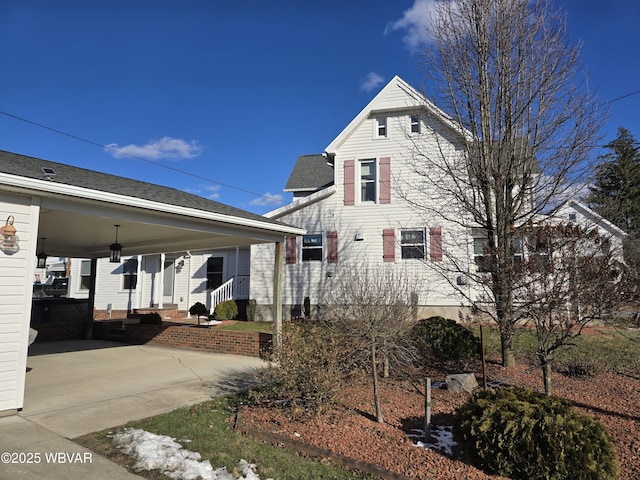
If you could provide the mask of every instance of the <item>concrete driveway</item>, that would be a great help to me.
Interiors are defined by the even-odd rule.
[[[265,364],[259,359],[239,356],[207,353],[153,346],[132,346],[109,342],[88,340],[34,344],[30,346],[24,408],[18,416],[0,418],[0,452],[78,452],[85,451],[68,440],[92,432],[173,410],[179,407],[197,403],[246,386],[252,381],[254,371]],[[94,462],[60,465],[1,463],[0,468],[0,479],[18,478],[138,478],[94,454]],[[106,462],[99,468],[95,462]]]

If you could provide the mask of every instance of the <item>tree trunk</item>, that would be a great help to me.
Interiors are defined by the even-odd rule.
[[[375,345],[372,345],[371,348],[372,372],[374,399],[375,411],[376,419],[378,423],[384,423],[382,413],[380,402],[378,384],[377,360],[376,349]]]
[[[515,356],[513,345],[513,335],[506,333],[501,332],[501,345],[502,363],[504,367],[512,367],[516,365]]]
[[[551,364],[547,359],[541,359],[541,367],[543,375],[544,388],[546,396],[551,396],[552,392]]]

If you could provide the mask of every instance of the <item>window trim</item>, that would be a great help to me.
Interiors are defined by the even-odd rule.
[[[324,253],[325,242],[323,233],[308,233],[302,236],[301,249],[301,254],[300,256],[301,262],[322,262],[324,259]],[[305,241],[310,237],[319,238],[320,242],[319,244],[309,244],[305,245]],[[304,258],[310,254],[306,252],[314,252],[319,250],[320,254],[320,258]],[[318,255],[313,255],[315,257]]]
[[[131,257],[123,261],[123,267],[121,287],[120,290],[123,291],[133,291],[137,290],[138,276],[138,263],[139,261],[137,257]],[[126,286],[127,278],[130,278],[134,286],[127,288]],[[126,266],[130,263],[136,267],[132,271]]]
[[[374,127],[374,138],[379,139],[384,139],[389,138],[388,121],[388,117],[384,116],[375,118]]]
[[[359,194],[358,198],[359,202],[365,204],[378,203],[379,184],[378,186],[379,176],[378,168],[379,162],[377,158],[366,158],[358,161],[358,178]],[[367,180],[363,179],[363,164],[371,164],[372,166],[373,178]],[[364,192],[363,188],[366,181],[366,185],[373,184],[373,199],[364,199]]]
[[[84,286],[83,278],[88,278],[90,283],[91,275],[91,260],[82,259],[80,262],[79,276],[79,280],[78,291],[86,292],[90,290],[90,288]],[[88,265],[89,274],[83,275],[83,265]]]
[[[406,260],[426,260],[427,245],[426,228],[404,228],[400,230],[400,241],[401,259]],[[405,240],[405,235],[410,233],[418,233],[422,236],[422,241],[416,241],[410,242]],[[411,256],[405,255],[405,252],[417,251],[422,254],[419,256]]]
[[[410,125],[409,126],[409,132],[412,134],[420,134],[421,132],[421,120],[419,115],[410,115],[409,118]]]

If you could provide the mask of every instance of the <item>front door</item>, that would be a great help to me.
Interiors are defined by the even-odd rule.
[[[223,284],[225,280],[225,255],[213,255],[207,259],[207,289],[211,290],[215,290]]]
[[[163,272],[163,304],[169,303],[170,304],[174,303],[174,296],[175,274],[175,264],[173,259],[168,259],[164,261]]]

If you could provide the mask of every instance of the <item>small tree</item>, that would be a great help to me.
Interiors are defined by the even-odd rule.
[[[200,324],[200,316],[204,315],[208,315],[209,312],[207,307],[203,304],[201,302],[197,302],[189,308],[189,311],[190,315],[196,315],[198,320],[198,327]]]
[[[323,313],[323,319],[354,357],[363,356],[367,358],[372,377],[375,414],[378,423],[384,423],[379,393],[379,365],[387,359],[394,365],[407,364],[413,357],[410,338],[415,321],[412,314],[411,295],[407,279],[388,268],[381,267],[371,268],[365,265],[364,267],[345,267],[334,279],[334,284],[324,303],[328,306]]]
[[[597,320],[605,321],[617,312],[628,299],[626,292],[629,279],[627,269],[617,258],[621,253],[612,251],[609,238],[602,236],[595,227],[587,228],[572,224],[564,225],[545,225],[531,226],[524,230],[523,243],[527,255],[519,269],[520,281],[515,293],[515,301],[520,313],[519,317],[531,322],[535,328],[537,340],[537,355],[542,372],[546,396],[551,394],[551,367],[557,353],[563,349],[570,348],[586,326]]]

